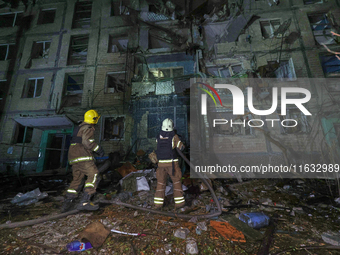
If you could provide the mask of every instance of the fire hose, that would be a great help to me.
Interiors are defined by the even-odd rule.
[[[138,206],[136,206],[118,201],[114,201],[102,200],[100,201],[101,203],[114,204],[126,207],[144,211],[167,216],[187,219],[191,219],[192,217],[196,217],[197,219],[206,218],[212,218],[221,215],[222,211],[221,205],[220,204],[213,189],[210,185],[208,181],[204,178],[202,176],[200,173],[196,173],[200,176],[200,178],[208,188],[210,192],[217,207],[217,212],[207,214],[191,215],[184,214],[180,214],[169,212],[165,212],[157,210],[145,208]],[[194,166],[192,164],[178,148],[177,147],[177,151],[179,154],[191,168],[192,169],[194,170]]]

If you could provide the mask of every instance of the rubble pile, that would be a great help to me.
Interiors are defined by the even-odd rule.
[[[79,239],[91,224],[103,225],[109,234],[98,248],[93,246],[85,252],[89,254],[231,254],[256,254],[262,246],[268,236],[268,230],[272,228],[272,242],[267,243],[270,253],[274,254],[293,249],[298,250],[310,247],[338,247],[340,218],[338,214],[340,207],[339,199],[328,194],[336,194],[336,184],[319,180],[304,180],[296,179],[287,181],[258,179],[238,183],[231,179],[220,179],[210,180],[222,209],[221,216],[208,219],[197,219],[195,215],[215,212],[217,209],[210,193],[200,180],[191,179],[184,175],[183,182],[185,192],[186,208],[179,211],[174,210],[172,183],[168,179],[165,203],[160,212],[177,212],[192,216],[190,221],[141,211],[114,204],[110,205],[99,202],[105,200],[119,201],[144,208],[153,208],[153,199],[157,182],[154,169],[132,171],[119,180],[120,188],[113,190],[111,185],[102,187],[103,194],[97,193],[95,201],[101,204],[100,210],[90,213],[79,212],[60,219],[20,228],[2,229],[0,236],[2,254],[40,254],[59,253],[68,254],[67,245]],[[11,199],[2,200],[0,208],[2,215],[0,224],[7,224],[34,219],[44,216],[58,214],[63,200],[62,194],[40,189],[50,195],[33,204],[19,206],[11,203]],[[313,250],[313,254],[333,254],[330,248],[323,250]],[[143,187],[138,183],[142,176],[144,181]],[[96,238],[95,231],[91,238]]]

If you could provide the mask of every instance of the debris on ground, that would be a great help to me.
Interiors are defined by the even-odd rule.
[[[42,199],[46,198],[49,195],[45,192],[41,193],[39,188],[37,188],[33,190],[24,194],[22,193],[18,193],[11,201],[11,203],[16,204],[20,206],[25,205],[29,205],[37,202]]]
[[[197,254],[256,254],[261,250],[273,254],[304,247],[325,247],[324,250],[313,250],[313,254],[336,254],[335,251],[326,249],[329,245],[339,245],[340,205],[328,191],[336,194],[336,183],[332,184],[319,180],[245,180],[241,183],[230,179],[220,179],[210,180],[218,200],[222,207],[222,214],[214,219],[198,219],[195,215],[210,213],[217,210],[215,203],[209,191],[203,191],[200,187],[202,182],[184,175],[187,188],[184,192],[187,212],[191,217],[187,220],[150,213],[113,204],[104,204],[100,202],[105,199],[122,202],[145,208],[152,208],[156,186],[155,169],[139,170],[131,173],[123,179],[117,179],[116,168],[105,173],[109,181],[100,183],[94,202],[100,203],[100,209],[91,213],[81,212],[30,226],[0,230],[0,238],[5,254],[16,254],[23,253],[36,254],[59,253],[68,254],[67,244],[77,241],[84,243],[100,234],[100,240],[90,242],[94,248],[85,251],[89,254]],[[12,199],[3,199],[0,204],[1,219],[0,224],[19,222],[46,217],[48,215],[58,215],[67,188],[71,178],[63,178],[62,182],[53,182],[50,177],[36,180],[30,177],[28,186],[23,180],[23,186],[6,193],[6,197],[14,197],[19,191],[24,194],[37,188],[37,184],[41,184],[40,190],[49,194],[45,198],[33,204],[22,206],[10,203]],[[240,220],[246,215],[250,218],[257,213],[265,219],[259,229],[254,229],[252,224]],[[173,192],[168,192],[160,212],[174,212]],[[137,190],[137,182],[139,177],[144,177],[144,183],[148,184],[149,190]],[[270,226],[266,220],[277,217],[277,224],[268,237],[266,233]],[[94,223],[107,231],[93,229],[94,237],[84,235]],[[169,178],[167,186],[171,188],[172,184]],[[126,185],[130,181],[133,187]]]

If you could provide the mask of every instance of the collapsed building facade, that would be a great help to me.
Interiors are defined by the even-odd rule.
[[[148,152],[156,147],[155,137],[163,119],[170,118],[174,120],[177,131],[183,141],[189,146],[190,128],[189,103],[190,78],[231,78],[261,77],[294,79],[303,77],[312,78],[338,77],[340,68],[340,62],[335,55],[327,50],[324,45],[334,52],[339,51],[339,37],[332,35],[331,31],[339,33],[337,22],[340,16],[338,0],[319,0],[277,1],[273,0],[185,1],[138,0],[122,1],[103,0],[99,1],[54,1],[42,0],[19,6],[15,9],[5,2],[1,5],[0,14],[0,75],[1,89],[0,168],[4,171],[15,172],[30,171],[37,172],[67,168],[67,152],[74,125],[83,119],[83,114],[89,109],[95,109],[102,115],[96,129],[96,137],[107,153],[117,151],[122,155],[142,149]],[[251,129],[222,129],[214,133],[209,127],[209,119],[202,119],[201,129],[206,136],[198,138],[205,142],[212,136],[226,143],[225,152],[238,159],[246,154],[255,156],[262,155],[283,154],[279,144],[273,144],[264,133]],[[337,86],[322,89],[316,84],[311,84],[311,93],[324,95],[323,99],[331,100],[333,104],[323,107],[317,126],[314,130],[318,140],[336,148],[335,156],[339,154],[340,116],[329,109],[338,104],[337,95],[340,91]],[[307,151],[320,153],[322,149],[310,145],[312,125],[307,118],[291,109],[289,114],[301,120],[301,125],[293,131],[278,129],[276,136],[294,151]],[[265,87],[258,86],[259,95],[265,98],[269,90]],[[312,104],[321,105],[315,99]]]

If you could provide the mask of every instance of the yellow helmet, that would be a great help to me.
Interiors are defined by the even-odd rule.
[[[100,117],[98,113],[96,113],[98,112],[94,110],[90,110],[86,112],[84,116],[84,122],[88,123],[89,124],[97,124],[98,121]]]

